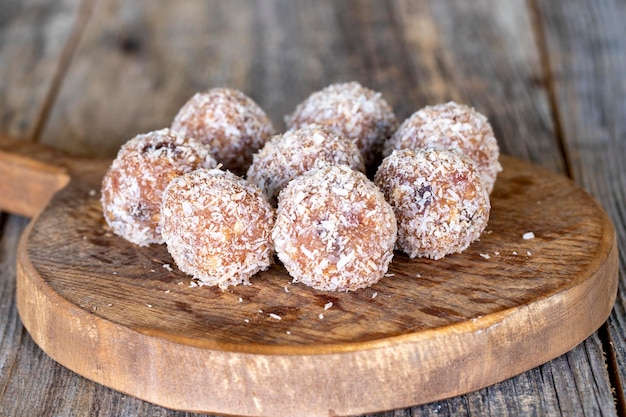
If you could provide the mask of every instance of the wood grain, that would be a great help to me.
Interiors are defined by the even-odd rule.
[[[546,35],[546,46],[550,53],[549,66],[556,80],[553,93],[556,107],[562,124],[563,140],[571,172],[578,183],[599,199],[617,226],[616,230],[618,243],[623,249],[626,245],[626,173],[623,160],[626,155],[625,127],[626,113],[626,104],[622,98],[626,88],[626,29],[623,24],[626,14],[626,6],[619,2],[574,2],[567,7],[540,0],[538,6],[542,17]],[[622,252],[619,271],[620,283],[617,302],[608,322],[607,354],[613,375],[614,385],[618,387],[617,396],[618,409],[626,413],[626,391],[623,384],[626,379],[626,344],[623,336],[626,332],[626,304],[625,293],[626,261]]]
[[[4,88],[0,88],[0,116],[1,124],[0,133],[17,137],[33,140],[45,118],[50,105],[54,97],[54,91],[60,81],[61,69],[69,58],[65,46],[72,36],[75,21],[79,20],[80,12],[77,2],[70,0],[63,0],[48,2],[41,2],[34,0],[4,0],[0,13],[0,77]]]
[[[279,123],[284,113],[312,90],[333,81],[356,78],[384,91],[402,116],[428,102],[452,97],[472,103],[488,114],[507,152],[563,173],[563,157],[554,136],[545,97],[546,86],[535,45],[526,2],[477,1],[468,6],[458,2],[376,1],[333,2],[265,1],[262,8],[238,2],[208,3],[206,7],[184,1],[186,26],[154,15],[171,13],[172,7],[134,2],[115,12],[116,2],[100,1],[97,9],[114,11],[93,13],[85,37],[66,76],[51,119],[44,133],[46,143],[95,155],[111,155],[120,143],[134,133],[168,121],[175,101],[215,82],[226,82],[252,93]],[[599,338],[595,335],[569,353],[517,377],[467,395],[419,407],[380,414],[389,417],[411,415],[611,415],[615,413]],[[0,408],[13,416],[40,415],[45,411],[55,415],[140,415],[181,416],[189,414],[166,410],[106,389],[75,376],[43,355],[22,330],[3,332],[2,344],[15,343],[18,361],[2,363],[1,372],[7,384],[0,387]],[[606,106],[616,101],[597,98],[614,96],[623,80],[616,69],[602,73],[602,83],[580,67],[591,62],[598,72],[620,52],[619,23],[625,12],[610,2],[585,1],[574,12],[566,6],[541,3],[554,40],[549,54],[566,57],[555,71],[554,83],[560,84],[559,74],[585,75],[562,92],[565,100],[577,92],[603,114],[611,114]],[[71,30],[70,14],[55,15],[58,4],[76,6],[79,2],[23,3],[17,18],[3,19],[1,37],[19,31],[20,42],[2,43],[2,95],[14,98],[2,102],[2,131],[21,135],[32,130],[32,114],[42,112],[24,101],[39,96],[39,83],[27,74],[50,76],[53,71],[41,71],[55,65],[55,38],[48,37],[47,55],[35,54],[22,68],[14,58],[18,48],[37,50],[37,34],[50,28]],[[590,144],[573,154],[589,167],[583,176],[590,184],[598,171],[602,177],[597,187],[606,183],[609,208],[620,234],[623,229],[623,205],[619,203],[624,187],[620,187],[619,137],[624,117],[592,118],[597,133],[607,129],[612,140]],[[146,42],[159,52],[132,54],[117,48],[114,40],[136,32],[148,34]],[[602,47],[572,48],[571,40],[583,41],[596,31],[616,36],[594,44]],[[570,118],[571,132],[583,138],[588,130],[579,126],[582,119]],[[623,319],[612,323],[616,344],[624,332]],[[3,293],[2,306],[14,305],[10,290]],[[2,230],[7,239],[18,232],[13,226]],[[11,269],[2,269],[2,278],[11,284]],[[102,92],[124,100],[100,100]],[[2,256],[8,266],[13,256],[3,249]],[[125,103],[126,115],[117,112],[120,103]],[[598,152],[605,152],[609,158],[591,157]],[[13,123],[29,113],[28,122]],[[242,25],[229,19],[240,14]],[[133,50],[133,42],[126,42],[126,49]],[[25,33],[32,46],[23,43]],[[573,21],[591,22],[572,26]],[[3,329],[13,328],[3,320]]]
[[[368,289],[353,293],[326,293],[291,283],[287,274],[279,264],[256,276],[251,286],[240,286],[224,291],[215,288],[190,286],[189,278],[176,269],[164,246],[139,248],[110,233],[104,224],[96,190],[104,168],[95,166],[58,194],[25,235],[18,254],[18,306],[23,323],[42,349],[61,364],[104,385],[171,408],[242,415],[347,415],[409,406],[465,393],[510,377],[559,356],[586,338],[605,320],[613,304],[616,287],[617,252],[612,225],[600,207],[582,191],[567,180],[523,162],[503,156],[504,170],[492,195],[492,214],[487,233],[466,252],[438,261],[412,260],[397,253],[389,271],[391,275]],[[521,239],[526,230],[535,232],[535,240]]]

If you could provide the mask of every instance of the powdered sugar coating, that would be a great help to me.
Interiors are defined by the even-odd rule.
[[[352,291],[372,285],[383,277],[392,258],[397,232],[396,220],[392,209],[380,191],[363,173],[355,171],[344,165],[327,165],[315,171],[311,171],[291,181],[280,193],[276,220],[272,235],[278,256],[295,282],[301,282],[320,290],[333,291]]]
[[[214,158],[226,168],[238,174],[243,174],[251,163],[253,154],[269,140],[274,132],[272,122],[259,105],[241,91],[228,88],[214,88],[206,91],[197,93],[183,105],[173,120],[171,128],[185,135],[196,138],[208,146]]]
[[[247,173],[247,179],[260,188],[268,198],[271,204],[275,204],[277,195],[287,183],[296,177],[312,169],[317,169],[330,163],[347,165],[356,170],[365,171],[364,163],[361,155],[354,141],[328,131],[318,127],[308,127],[291,130],[279,135],[274,136],[253,158],[253,162]]]
[[[397,127],[398,123],[391,107],[384,99],[380,93],[364,87],[357,82],[352,82],[333,84],[312,94],[296,107],[293,113],[285,118],[288,128],[298,128],[316,125],[324,127],[333,132],[357,141],[357,145],[364,158],[366,166],[370,166],[378,161],[382,150],[382,145],[393,133]]]
[[[395,149],[441,148],[458,150],[466,154],[475,161],[488,192],[491,193],[498,173],[502,170],[499,160],[499,147],[491,126],[486,117],[471,107],[453,102],[425,107],[414,113],[402,123],[391,139],[385,143],[384,156],[388,155]]]
[[[258,272],[266,269],[271,265],[273,258],[273,245],[271,239],[271,232],[274,221],[274,211],[258,188],[232,173],[218,169],[208,170],[201,169],[186,174],[173,180],[166,189],[163,195],[161,223],[163,236],[168,249],[180,270],[191,275],[204,285],[218,286],[225,289],[228,285],[249,284],[249,278]]]
[[[210,154],[207,148],[198,141],[167,129],[163,129],[136,136],[121,147],[103,179],[101,201],[105,220],[115,233],[140,246],[163,242],[159,225],[162,192],[173,178],[198,168],[212,168],[216,166],[216,162]]]
[[[488,222],[490,210],[490,200],[475,164],[468,156],[457,151],[429,148],[416,150],[407,149],[394,151],[384,159],[375,176],[375,182],[381,189],[394,210],[398,224],[397,248],[408,254],[411,258],[420,257],[439,259],[449,254],[462,252],[481,235]]]

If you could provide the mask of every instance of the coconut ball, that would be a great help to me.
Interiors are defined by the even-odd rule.
[[[300,282],[319,290],[332,291],[352,291],[372,285],[383,277],[392,258],[397,231],[396,220],[392,209],[380,191],[363,173],[355,171],[344,165],[327,165],[317,170],[306,173],[291,181],[279,195],[276,223],[272,232],[277,255],[295,282]]]
[[[363,156],[366,166],[371,166],[379,161],[383,143],[391,136],[397,127],[397,120],[390,105],[385,101],[380,93],[364,87],[358,83],[354,82],[333,84],[312,94],[297,106],[293,114],[284,117],[288,128],[297,128],[315,125],[322,126],[335,133],[356,140],[357,145]]]
[[[271,265],[273,258],[273,245],[271,239],[271,232],[274,221],[274,211],[258,188],[243,179],[228,171],[199,169],[174,179],[167,187],[163,195],[161,220],[162,232],[168,250],[180,270],[194,277],[203,285],[218,286],[223,289],[230,285],[249,284],[249,278],[258,272],[266,269]]]
[[[101,202],[105,220],[115,233],[140,246],[146,246],[153,243],[163,243],[159,223],[162,192],[173,178],[198,168],[212,168],[216,166],[216,162],[205,147],[198,141],[167,129],[137,135],[123,145],[102,180],[101,193]]]
[[[253,158],[253,162],[247,173],[247,179],[261,189],[272,204],[276,204],[276,197],[285,185],[294,178],[312,169],[317,169],[329,163],[347,165],[356,170],[365,171],[364,163],[361,155],[354,141],[328,131],[318,127],[307,127],[288,131],[272,138]]]
[[[385,144],[384,155],[388,155],[395,149],[441,148],[458,150],[468,155],[476,163],[487,190],[491,194],[498,173],[502,170],[499,160],[499,148],[491,126],[486,117],[471,107],[453,102],[425,107],[414,113],[402,123],[393,136]]]
[[[393,208],[398,222],[397,248],[408,254],[411,258],[420,257],[439,259],[449,254],[461,252],[479,237],[488,223],[490,208],[489,194],[485,188],[475,164],[468,156],[457,151],[427,148],[418,150],[397,150],[384,159],[377,172],[374,179]]]
[[[206,91],[197,93],[183,105],[173,120],[171,128],[187,136],[195,137],[208,146],[214,158],[226,168],[238,174],[243,174],[251,163],[253,154],[269,140],[274,132],[273,124],[264,111],[249,97],[240,91],[228,88],[214,88]]]

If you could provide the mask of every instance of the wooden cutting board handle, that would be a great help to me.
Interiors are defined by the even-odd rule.
[[[87,158],[73,157],[63,152],[41,144],[0,136],[0,210],[28,217],[36,217],[46,206],[54,194],[66,186],[73,174],[82,169],[91,162]]]

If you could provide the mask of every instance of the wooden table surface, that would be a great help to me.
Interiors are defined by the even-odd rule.
[[[329,1],[282,0],[244,1],[1,0],[0,9],[0,134],[23,140],[43,143],[74,154],[112,157],[123,142],[140,133],[168,126],[179,107],[195,92],[218,85],[242,89],[265,109],[280,131],[284,128],[283,116],[310,93],[334,82],[355,80],[383,94],[401,120],[424,105],[454,100],[472,105],[491,119],[502,152],[534,163],[571,178],[599,200],[613,220],[620,248],[626,247],[626,27],[626,3],[612,0],[554,2],[549,0],[413,1]],[[626,256],[620,254],[620,288],[611,317],[597,332],[564,356],[508,380],[466,395],[407,409],[387,411],[377,416],[542,416],[547,415],[626,416],[626,321],[625,279]],[[90,382],[57,364],[36,346],[21,324],[15,305],[15,257],[17,242],[29,219],[3,213],[0,217],[0,416],[192,416],[156,406]]]

